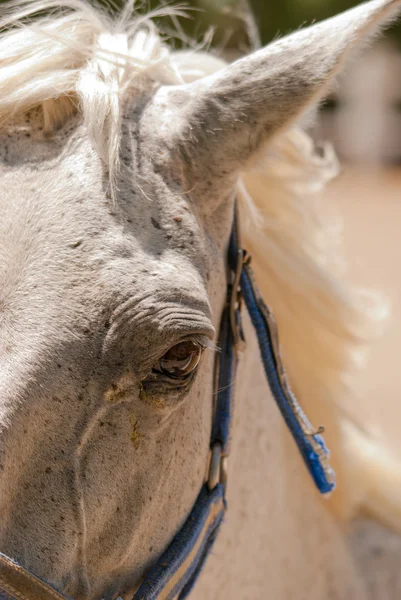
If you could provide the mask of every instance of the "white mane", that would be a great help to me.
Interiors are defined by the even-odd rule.
[[[319,156],[308,137],[297,128],[278,135],[241,175],[238,187],[245,233],[245,246],[253,252],[258,278],[265,298],[276,313],[285,359],[290,377],[303,403],[311,403],[312,413],[317,401],[325,400],[336,401],[338,394],[343,394],[350,374],[361,358],[361,352],[383,313],[381,306],[363,301],[361,295],[345,283],[339,273],[338,228],[326,206],[319,200],[319,192],[337,170],[336,160],[330,150]],[[194,80],[222,68],[224,63],[210,55],[196,52],[172,52],[162,40],[152,20],[134,14],[132,0],[117,19],[113,19],[100,9],[92,7],[83,0],[47,0],[32,2],[28,1],[2,5],[0,45],[0,120],[4,126],[16,114],[42,105],[45,130],[50,134],[76,110],[80,112],[99,154],[108,165],[112,185],[119,167],[120,109],[124,93],[136,79],[146,76],[164,84],[177,84]]]

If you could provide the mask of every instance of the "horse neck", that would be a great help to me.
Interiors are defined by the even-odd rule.
[[[228,513],[214,553],[209,560],[193,596],[194,600],[220,598],[267,598],[281,599],[307,597],[311,600],[320,600],[324,597],[366,599],[354,566],[343,530],[316,491],[291,438],[287,431],[266,383],[259,357],[257,343],[248,316],[244,314],[244,326],[247,343],[246,351],[241,354],[237,376],[235,412],[231,455],[229,461],[228,496]]]

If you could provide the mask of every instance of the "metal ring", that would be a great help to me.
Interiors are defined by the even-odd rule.
[[[207,483],[209,490],[212,491],[217,486],[220,481],[221,460],[222,456],[222,445],[218,442],[214,444],[211,453],[208,479]]]
[[[228,458],[227,456],[223,456],[221,457],[220,466],[220,482],[223,487],[224,491],[224,495],[225,494],[227,486],[228,468]]]

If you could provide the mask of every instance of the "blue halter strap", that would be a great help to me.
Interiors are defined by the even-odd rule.
[[[238,232],[238,220],[235,216],[228,252],[228,264],[229,280],[227,302],[222,314],[219,341],[221,352],[216,355],[215,392],[215,402],[210,447],[210,462],[208,479],[204,484],[188,518],[156,565],[149,572],[132,600],[183,600],[188,597],[211,549],[223,520],[227,506],[226,502],[227,462],[230,446],[230,428],[233,418],[233,399],[235,376],[239,349],[244,340],[241,325],[241,303],[245,303],[258,339],[261,358],[271,392],[307,467],[317,487],[322,494],[332,492],[335,484],[335,476],[328,463],[328,452],[319,431],[314,430],[290,389],[280,356],[276,323],[271,312],[259,294],[250,264],[250,257],[240,248]],[[32,600],[62,600],[66,597],[0,553],[0,600],[17,600],[23,597]]]
[[[321,436],[322,430],[315,431],[306,416],[289,387],[279,350],[277,328],[273,315],[260,296],[250,264],[250,257],[240,248],[238,236],[238,218],[235,217],[228,252],[229,281],[227,303],[222,313],[219,342],[221,351],[216,358],[216,400],[211,434],[209,475],[187,520],[157,564],[148,574],[132,600],[184,600],[191,591],[215,540],[227,507],[225,495],[227,476],[227,461],[230,443],[230,428],[233,417],[233,396],[238,350],[243,340],[240,314],[242,301],[245,303],[258,339],[260,353],[269,387],[280,411],[292,435],[304,461],[317,487],[322,494],[330,493],[335,488],[335,475],[328,462],[329,453]]]

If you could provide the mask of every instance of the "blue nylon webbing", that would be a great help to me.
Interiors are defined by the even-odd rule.
[[[259,347],[265,372],[272,394],[283,417],[297,445],[303,459],[317,487],[322,494],[330,493],[335,487],[333,471],[322,464],[321,455],[328,457],[329,453],[326,447],[322,436],[316,433],[312,435],[306,435],[301,426],[299,421],[284,392],[278,375],[269,328],[260,307],[254,300],[252,282],[245,267],[241,276],[241,286],[244,300],[257,335]],[[316,442],[322,454],[320,455],[311,445],[311,437]],[[297,403],[297,412],[302,413],[301,407]],[[307,417],[303,414],[303,420],[307,421]],[[296,402],[295,397],[292,402]]]
[[[192,588],[199,573],[212,546],[224,516],[225,509],[224,490],[222,485],[218,484],[214,490],[209,491],[205,484],[203,487],[187,520],[171,544],[156,565],[148,574],[145,580],[134,596],[133,600],[184,600]]]
[[[235,378],[235,366],[236,356],[233,335],[230,324],[229,312],[226,307],[223,312],[221,320],[219,345],[220,347],[220,352],[218,357],[219,363],[217,385],[216,405],[212,428],[211,443],[210,445],[212,449],[216,442],[221,443],[223,454],[228,455],[230,436],[230,426],[233,415],[233,394]]]
[[[190,592],[212,546],[222,522],[226,506],[223,488],[220,484],[211,492],[205,484],[188,519],[156,566],[150,573],[132,600],[184,600]],[[331,492],[334,487],[333,471],[323,462],[328,453],[321,435],[314,433],[307,419],[295,398],[291,394],[291,403],[281,381],[268,318],[268,310],[261,299],[255,286],[249,265],[244,265],[240,280],[241,292],[257,336],[264,369],[272,394],[314,481],[321,493]],[[217,397],[211,437],[211,449],[216,442],[221,444],[223,453],[228,455],[233,406],[233,387],[235,376],[236,353],[234,346],[234,336],[231,328],[229,308],[225,307],[222,315],[219,341],[221,350],[218,360]],[[237,270],[238,248],[235,225],[230,240],[228,255],[228,262],[232,273]],[[220,503],[217,515],[210,519],[217,496]],[[209,527],[204,527],[209,518],[211,523]],[[306,426],[311,432],[305,433]]]
[[[241,292],[257,336],[262,361],[266,377],[272,394],[283,417],[295,441],[303,459],[320,493],[325,494],[332,492],[335,487],[335,475],[328,462],[329,452],[321,435],[313,432],[313,428],[295,397],[289,389],[285,390],[282,380],[279,375],[279,367],[277,363],[277,355],[274,348],[269,317],[271,313],[264,303],[256,286],[252,270],[248,263],[243,266],[240,281]],[[238,252],[237,229],[237,219],[235,219],[230,239],[228,251],[228,259],[229,267],[233,270],[237,268]]]

